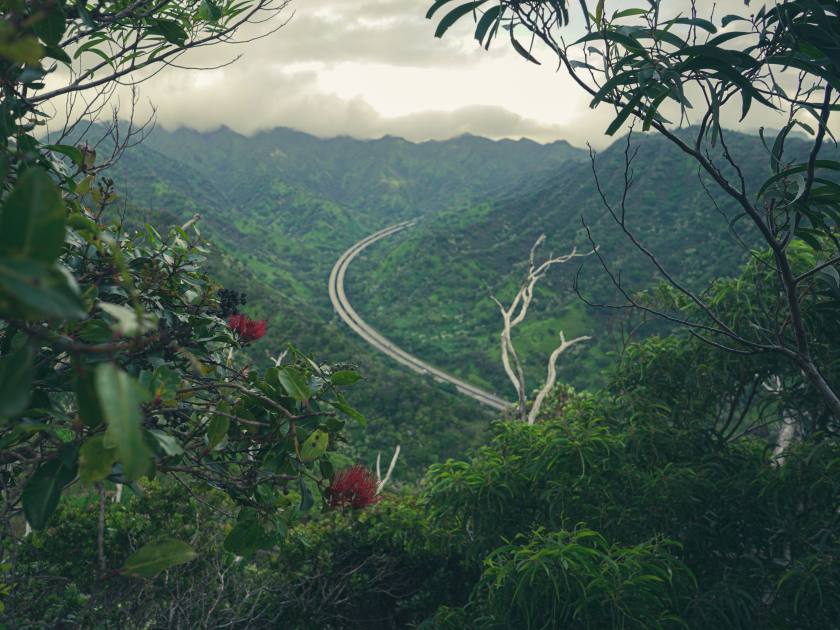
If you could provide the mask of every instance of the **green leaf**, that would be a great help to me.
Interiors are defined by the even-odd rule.
[[[151,429],[147,431],[153,438],[167,456],[176,456],[184,453],[183,449],[176,438],[163,431],[156,429]]]
[[[212,22],[217,22],[222,16],[222,11],[216,3],[211,0],[202,0],[198,13],[200,18]]]
[[[331,383],[338,386],[351,385],[362,379],[359,373],[353,370],[341,370],[333,373],[330,377]]]
[[[104,420],[94,384],[93,371],[78,364],[76,367],[76,376],[74,380],[74,390],[77,406],[77,411],[80,418],[85,425],[90,428],[95,428],[102,424]]]
[[[335,472],[334,467],[332,463],[326,459],[322,459],[319,463],[319,467],[321,474],[324,479],[330,479],[334,476]]]
[[[311,392],[307,382],[301,372],[294,367],[288,366],[278,370],[277,375],[279,382],[288,395],[299,402],[305,402],[310,398]]]
[[[537,65],[542,65],[537,59],[532,56],[530,52],[521,45],[513,36],[511,31],[511,42],[514,48],[522,57],[531,62]]]
[[[693,26],[705,30],[710,33],[716,33],[717,29],[713,23],[708,20],[700,18],[691,18],[682,17],[671,20],[672,23]]]
[[[300,453],[303,461],[310,462],[320,458],[326,451],[329,444],[329,434],[321,430],[314,430],[301,445]]]
[[[745,22],[749,21],[747,18],[737,15],[730,14],[723,17],[721,21],[721,25],[725,28],[731,23],[737,21],[745,21]]]
[[[62,490],[76,477],[76,467],[67,467],[61,458],[56,458],[40,465],[36,472],[29,480],[23,490],[21,498],[24,512],[27,521],[34,530],[40,530],[44,528],[58,505]]]
[[[228,417],[217,415],[216,414],[211,421],[207,430],[208,450],[213,450],[224,440],[227,435],[230,422]]]
[[[69,66],[71,65],[72,61],[68,54],[62,49],[56,46],[45,46],[45,56],[58,60],[64,63]]]
[[[479,6],[487,0],[476,0],[469,2],[454,9],[444,16],[439,23],[434,35],[437,38],[441,38],[445,33],[457,20],[466,15],[473,12]],[[435,12],[431,8],[426,17],[430,17]],[[433,7],[434,10],[437,8]]]
[[[105,436],[105,446],[116,450],[126,480],[132,481],[147,473],[151,459],[151,454],[143,439],[142,428],[142,416],[140,405],[144,397],[139,384],[131,377],[113,364],[108,363],[97,366],[94,379],[96,390],[107,425]]]
[[[302,512],[307,512],[314,506],[314,498],[302,475],[299,479],[299,485],[301,497],[299,509]]]
[[[62,145],[48,145],[44,147],[45,149],[67,156],[78,166],[82,166],[84,158],[82,151],[76,147],[69,145]]]
[[[244,508],[240,511],[236,524],[225,539],[224,546],[226,550],[249,559],[258,549],[268,549],[273,546],[274,540],[270,533],[266,531],[260,522],[258,514],[253,508]]]
[[[65,211],[59,190],[47,174],[41,168],[30,168],[21,177],[4,205],[0,219],[0,256],[25,258],[48,263],[54,262],[63,250],[65,235]]]
[[[186,31],[175,21],[166,19],[158,19],[149,31],[150,33],[160,35],[169,42],[178,46],[183,46],[188,38]]]
[[[333,401],[329,403],[337,409],[358,422],[362,427],[366,426],[366,418],[359,412],[343,401]]]
[[[0,258],[0,315],[6,314],[23,319],[50,317],[65,319],[82,319],[86,313],[73,278],[60,267],[38,261],[7,259]]]
[[[43,17],[33,24],[33,29],[40,39],[49,46],[57,46],[60,42],[63,35],[66,29],[66,19],[60,4],[45,5]]]
[[[426,15],[426,19],[431,19],[438,9],[454,0],[436,0],[432,6],[431,6]]]
[[[100,319],[89,319],[80,324],[77,334],[79,339],[87,343],[96,344],[105,343],[113,339],[113,332],[108,324],[104,321]]]
[[[498,22],[502,11],[502,7],[501,4],[492,7],[486,11],[476,25],[475,34],[475,38],[479,43],[483,43],[485,36],[490,28],[492,26]],[[488,39],[488,45],[493,36],[494,30]]]
[[[81,481],[86,484],[91,484],[105,479],[111,474],[113,465],[116,461],[117,456],[115,450],[105,446],[103,432],[89,437],[81,447],[79,455],[79,476]]]
[[[14,41],[8,42],[0,42],[0,58],[5,58],[15,63],[19,63],[36,66],[44,55],[44,49],[36,37],[26,36]]]
[[[142,313],[139,317],[135,310],[121,305],[99,301],[98,307],[116,320],[113,330],[124,336],[135,336],[153,330],[156,324],[156,318],[146,313]]]
[[[85,25],[89,28],[94,28],[95,24],[93,19],[86,7],[86,3],[82,0],[76,0],[75,6],[80,17]]]
[[[643,95],[641,88],[622,110],[609,126],[606,131],[606,135],[611,136],[616,133],[639,104]]]
[[[130,556],[126,561],[120,572],[126,575],[143,578],[153,578],[163,571],[174,566],[186,563],[195,559],[198,554],[185,542],[175,539],[166,539],[158,542],[147,544]]]
[[[621,18],[639,15],[644,15],[650,12],[648,10],[637,8],[631,8],[627,9],[613,13],[612,18],[614,20],[621,19]],[[601,7],[603,7],[604,1],[600,0],[599,5]]]
[[[26,409],[31,397],[33,374],[33,353],[29,344],[23,344],[22,346],[0,359],[0,416],[8,417],[17,415]]]

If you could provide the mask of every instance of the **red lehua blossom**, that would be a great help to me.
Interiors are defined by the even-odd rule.
[[[377,495],[377,482],[371,472],[361,465],[356,465],[336,473],[326,493],[330,506],[334,508],[350,507],[354,509],[360,509],[376,503],[382,498]]]
[[[237,333],[243,343],[246,343],[260,339],[265,335],[267,327],[267,320],[252,320],[241,314],[235,314],[228,318],[228,326]]]

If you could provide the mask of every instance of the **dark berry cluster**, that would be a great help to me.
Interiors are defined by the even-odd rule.
[[[239,307],[244,306],[247,302],[246,293],[233,290],[222,289],[219,291],[220,311],[220,316],[225,319],[232,315],[239,314]]]
[[[175,359],[177,347],[188,345],[194,334],[193,328],[187,323],[179,320],[175,320],[170,323],[161,319],[158,323],[158,330],[161,341],[164,343],[164,360],[171,361]]]

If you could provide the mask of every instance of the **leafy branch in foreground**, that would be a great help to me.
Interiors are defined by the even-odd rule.
[[[100,573],[105,570],[105,490],[112,482],[142,495],[144,480],[162,476],[197,496],[211,488],[224,491],[239,511],[223,545],[243,557],[282,541],[291,523],[315,506],[316,495],[329,487],[334,473],[330,455],[341,441],[346,418],[365,422],[347,403],[339,388],[359,378],[351,369],[318,364],[291,347],[283,361],[261,372],[240,357],[237,350],[262,338],[267,324],[238,312],[244,301],[238,291],[222,288],[204,272],[209,250],[198,229],[199,215],[164,235],[155,227],[126,218],[127,206],[117,213],[113,181],[101,175],[94,148],[56,143],[36,133],[51,120],[40,108],[56,97],[102,88],[101,98],[121,80],[139,80],[139,70],[168,65],[189,49],[231,39],[242,25],[276,13],[285,6],[260,0],[218,3],[213,0],[156,3],[143,1],[129,3],[6,2],[0,25],[0,334],[0,539],[13,541],[27,529],[43,530],[51,524],[63,495],[99,495],[98,548]],[[119,572],[146,577],[194,557],[186,543],[169,540],[137,551]],[[46,90],[46,76],[67,80],[62,87]],[[0,560],[15,552],[13,544],[0,547]]]
[[[732,226],[743,218],[751,231],[742,240],[761,242],[770,257],[761,259],[772,269],[773,292],[781,297],[771,327],[754,326],[751,331],[737,332],[727,324],[717,306],[662,267],[655,254],[634,237],[625,219],[626,188],[619,209],[604,199],[606,207],[632,244],[646,256],[666,282],[697,308],[695,319],[682,319],[676,311],[653,310],[657,315],[679,321],[713,345],[737,353],[775,353],[800,369],[836,424],[840,419],[840,384],[815,351],[815,341],[803,314],[803,301],[815,301],[817,309],[836,308],[833,293],[840,285],[840,189],[836,182],[840,162],[824,158],[826,139],[833,138],[830,119],[840,106],[840,6],[834,1],[793,0],[717,18],[712,9],[707,20],[693,2],[690,13],[667,15],[660,1],[608,13],[605,1],[583,3],[580,23],[586,34],[568,44],[562,34],[572,20],[565,0],[543,1],[482,0],[467,3],[437,0],[426,17],[433,17],[442,8],[455,6],[440,20],[437,35],[442,36],[452,24],[469,15],[476,19],[475,39],[486,45],[506,31],[515,49],[530,61],[547,48],[580,88],[591,96],[591,107],[614,107],[615,117],[605,132],[612,136],[632,121],[667,138],[695,163],[710,185],[737,207],[740,215],[725,218]],[[772,175],[753,192],[728,144],[725,117],[734,116],[747,123],[756,110],[778,114],[783,128],[766,144]],[[786,141],[794,132],[808,134],[812,142],[806,156],[785,153]],[[806,266],[797,253],[797,243],[806,243],[815,253]],[[693,137],[678,131],[672,121],[697,124]],[[627,299],[623,307],[639,307],[638,301]],[[625,298],[633,292],[618,286]],[[533,43],[526,50],[523,35]]]

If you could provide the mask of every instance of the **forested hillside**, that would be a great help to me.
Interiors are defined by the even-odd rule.
[[[597,189],[590,159],[562,165],[547,176],[535,172],[526,186],[513,186],[505,196],[475,204],[458,204],[367,251],[352,267],[347,284],[350,297],[369,321],[408,350],[488,388],[513,395],[501,366],[498,337],[503,321],[490,295],[510,299],[525,273],[529,249],[541,234],[546,234],[545,252],[591,251],[593,243],[631,291],[651,289],[663,279],[643,253],[633,246],[606,210]],[[740,243],[744,231],[735,204],[716,192],[708,174],[700,174],[694,161],[662,137],[636,134],[628,151],[638,151],[633,162],[634,182],[626,200],[627,225],[647,248],[658,256],[669,271],[699,290],[714,278],[735,270],[747,259],[754,242]],[[593,340],[577,347],[559,363],[560,379],[588,389],[603,382],[601,371],[615,360],[606,355],[621,348],[626,313],[588,306],[574,290],[576,276],[582,297],[600,304],[616,304],[621,296],[595,258],[581,258],[553,268],[539,289],[531,313],[516,334],[531,382],[544,378],[546,360],[562,329],[568,336],[591,335]],[[757,135],[730,134],[728,147],[740,164],[753,191],[770,175],[770,150]],[[617,207],[624,189],[626,141],[620,140],[595,156],[595,169],[608,201]],[[805,141],[790,137],[788,151],[799,158],[808,150]],[[713,153],[725,172],[725,161],[719,148]],[[641,327],[636,335],[643,335],[651,327]],[[593,241],[589,241],[584,224],[589,227]]]
[[[248,293],[251,309],[269,321],[267,341],[255,360],[267,361],[266,353],[277,357],[288,342],[319,357],[358,365],[366,378],[356,386],[352,401],[369,418],[370,430],[357,430],[348,451],[369,461],[379,452],[404,443],[403,473],[413,478],[424,466],[475,444],[487,427],[489,415],[485,408],[385,360],[346,328],[334,314],[327,295],[327,275],[340,254],[357,240],[380,228],[406,218],[434,215],[458,200],[467,205],[495,197],[511,187],[527,187],[534,172],[547,177],[567,163],[584,161],[585,153],[563,142],[543,145],[527,140],[498,142],[466,135],[446,142],[412,143],[392,137],[368,142],[346,138],[321,139],[286,128],[246,137],[225,128],[205,134],[183,128],[170,133],[158,127],[139,145],[126,152],[110,171],[120,193],[140,216],[153,216],[177,225],[200,212],[199,228],[213,241],[216,253],[209,261],[214,272],[228,287]],[[88,133],[92,144],[99,128]],[[99,150],[108,148],[107,138]]]
[[[348,294],[362,316],[409,352],[510,399],[514,393],[502,369],[498,339],[502,319],[490,296],[510,297],[518,287],[530,247],[541,234],[546,234],[545,252],[591,251],[584,221],[600,251],[634,292],[654,288],[662,277],[617,228],[600,199],[589,154],[562,142],[543,146],[528,140],[496,142],[467,135],[447,142],[412,143],[392,137],[369,142],[345,138],[321,139],[285,128],[246,137],[224,128],[213,132],[155,130],[113,168],[129,201],[136,199],[157,212],[177,212],[179,221],[201,212],[203,227],[221,250],[214,269],[233,285],[247,288],[253,304],[272,324],[269,335],[276,356],[288,341],[307,352],[324,351],[334,360],[358,363],[365,373],[394,384],[392,389],[358,387],[355,400],[378,429],[360,440],[368,442],[372,452],[406,440],[406,425],[417,444],[406,457],[412,468],[463,448],[484,430],[487,410],[381,358],[337,320],[327,300],[326,279],[335,260],[349,245],[375,230],[407,218],[422,218],[417,226],[373,246],[351,265],[347,280]],[[636,134],[629,149],[637,152],[631,169],[638,170],[626,202],[630,226],[670,270],[698,289],[747,260],[749,244],[741,243],[734,205],[712,190],[708,176],[700,176],[692,160],[662,138]],[[628,319],[626,312],[588,306],[574,290],[575,278],[582,297],[597,303],[613,303],[619,296],[596,258],[582,258],[554,268],[539,289],[532,311],[515,335],[530,383],[544,378],[546,360],[562,329],[568,336],[591,335],[593,340],[575,347],[558,365],[560,380],[585,389],[600,386],[630,330],[639,339],[663,325]],[[624,185],[627,143],[621,139],[594,157],[598,181],[610,204],[619,201]],[[745,166],[746,180],[755,184],[767,177],[770,151],[760,137],[733,133],[728,148]],[[457,420],[454,427],[440,412],[440,399],[446,399]],[[795,156],[806,150],[806,143],[791,136],[788,151]]]

